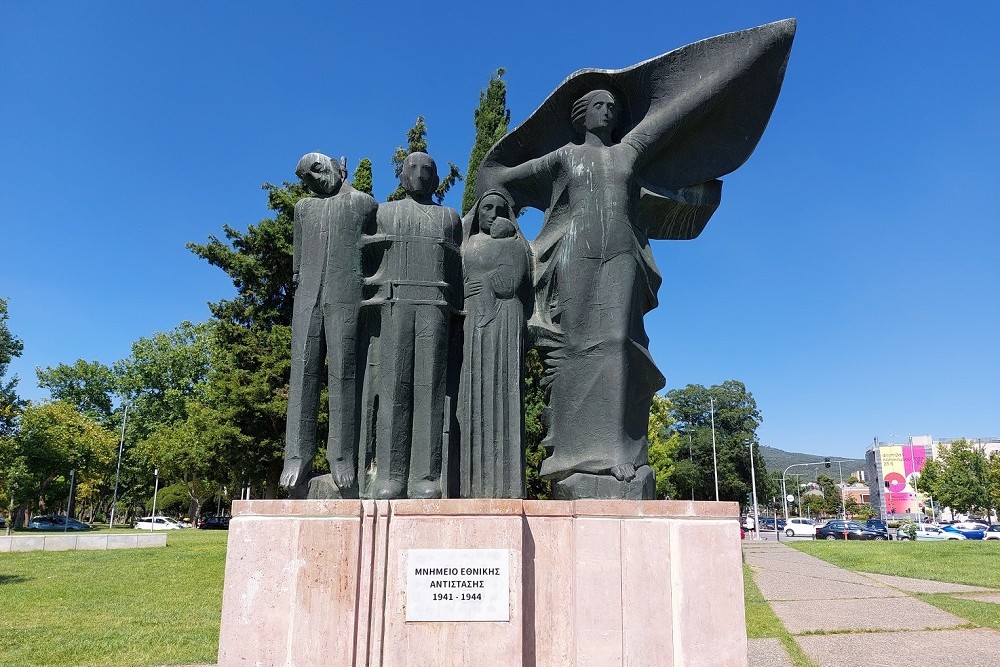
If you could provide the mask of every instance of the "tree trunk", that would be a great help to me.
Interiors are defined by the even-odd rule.
[[[188,514],[193,526],[197,526],[197,522],[200,515],[200,511],[202,504],[201,500],[192,494],[189,503]]]

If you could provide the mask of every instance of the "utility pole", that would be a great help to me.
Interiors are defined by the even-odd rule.
[[[75,483],[75,469],[71,469],[71,478],[66,516],[66,520],[64,524],[64,532],[66,532],[68,528],[70,518],[71,518],[73,494]]]
[[[841,499],[842,511],[841,518],[846,521],[846,512],[845,491],[843,478],[842,471],[842,462],[838,460],[838,467],[840,471],[840,479]]]
[[[125,432],[129,406],[125,403],[125,407],[122,426],[116,471],[115,484],[110,516],[109,528],[113,529],[118,492],[122,457],[125,438]]]
[[[151,520],[150,525],[151,526],[150,530],[153,530],[155,526],[156,512],[156,504],[158,489],[158,468],[155,468],[154,471],[155,481],[153,503]]]
[[[711,414],[712,440],[713,452],[714,481],[715,483],[715,499],[717,503],[719,500],[719,488],[717,462],[716,447],[716,441],[714,417],[714,398],[710,396]]]
[[[754,509],[754,539],[759,540],[759,514],[757,498],[757,493],[755,475],[755,470],[753,452],[753,443],[751,442],[749,447],[750,451],[751,474],[752,490],[752,497]]]

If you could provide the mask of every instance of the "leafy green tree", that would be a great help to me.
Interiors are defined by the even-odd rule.
[[[135,440],[144,439],[159,427],[183,421],[187,418],[187,401],[202,396],[211,365],[210,337],[212,329],[210,324],[183,322],[170,332],[159,332],[148,338],[142,338],[134,343],[129,357],[115,364],[114,370],[122,397],[131,406],[128,426],[130,435]]]
[[[479,166],[491,147],[507,133],[511,114],[506,103],[506,83],[502,78],[506,70],[500,67],[491,77],[486,89],[480,92],[479,104],[473,113],[476,131],[474,144],[470,156],[464,186],[461,211],[463,215],[469,211],[475,203],[475,182]]]
[[[825,474],[819,473],[817,476],[817,483],[823,493],[823,512],[828,515],[835,516],[841,514],[841,491],[837,484],[837,481]]]
[[[962,514],[987,509],[990,503],[990,496],[987,485],[989,464],[983,452],[963,438],[940,448],[939,461],[926,464],[918,481],[918,489],[931,492],[937,502]]]
[[[67,402],[56,401],[28,405],[21,416],[19,434],[15,437],[17,449],[13,457],[16,467],[25,475],[17,480],[19,492],[18,502],[23,503],[30,499],[38,501],[39,508],[43,509],[54,500],[62,500],[68,491],[70,471],[75,470],[77,483],[103,479],[112,463],[117,447],[117,439],[114,434]]]
[[[551,495],[551,485],[549,481],[541,478],[539,474],[541,463],[546,455],[545,447],[541,444],[546,432],[543,416],[546,408],[544,394],[542,386],[543,368],[536,351],[530,349],[525,364],[525,389],[524,408],[526,432],[526,496],[530,499],[548,499]]]
[[[407,156],[414,152],[428,152],[426,139],[427,129],[423,116],[418,116],[414,126],[407,132],[407,148],[397,147],[391,159],[397,181],[401,177],[403,165]],[[463,177],[457,166],[450,162],[448,172],[441,179],[434,196],[438,204],[442,203],[446,194],[456,182],[462,180]],[[406,194],[401,184],[398,184],[395,191],[388,196],[387,201],[396,201],[404,199]]]
[[[987,501],[988,508],[991,513],[1000,508],[1000,454],[996,453],[992,453],[988,459],[986,469]]]
[[[48,390],[53,400],[67,402],[75,406],[80,412],[89,416],[106,426],[112,424],[113,402],[116,392],[117,379],[111,368],[97,361],[89,362],[79,358],[73,365],[60,364],[56,366],[36,369],[39,387]]]
[[[7,324],[8,316],[8,308],[6,299],[0,298],[0,506],[8,508],[13,519],[14,514],[17,479],[27,477],[23,459],[19,457],[17,444],[13,439],[18,417],[24,405],[16,392],[18,380],[16,376],[5,380],[10,362],[15,358],[20,356],[23,350],[23,343],[11,333]],[[14,521],[8,521],[7,533],[13,528]]]
[[[366,157],[360,160],[355,170],[354,177],[351,185],[355,189],[366,194],[373,195],[373,182],[372,163],[370,159]]]
[[[812,493],[802,493],[800,512],[805,516],[816,517],[826,511],[825,499],[823,495]]]
[[[192,252],[225,271],[232,279],[237,291],[236,297],[210,304],[214,320],[213,335],[214,363],[202,405],[213,417],[217,426],[213,431],[219,463],[233,488],[249,485],[267,497],[276,497],[283,458],[290,359],[291,325],[293,302],[292,269],[293,216],[295,203],[309,194],[303,183],[285,183],[280,188],[267,183],[268,207],[275,215],[247,228],[246,234],[224,225],[225,243],[213,235],[206,244],[187,244]]]
[[[6,299],[0,298],[0,438],[11,435],[14,429],[16,418],[23,404],[16,392],[18,377],[5,378],[10,362],[21,355],[23,350],[23,344],[21,340],[14,336],[7,325],[8,316],[8,308]]]
[[[688,497],[684,489],[693,487],[695,499],[715,499],[714,466],[712,448],[712,405],[714,400],[715,448],[718,465],[719,499],[744,502],[750,490],[750,448],[754,447],[755,471],[759,486],[757,495],[767,497],[772,489],[767,476],[766,466],[760,453],[756,431],[761,419],[752,395],[740,381],[728,380],[722,384],[709,387],[694,385],[668,392],[667,397],[671,405],[671,415],[674,421],[673,429],[680,439],[678,449],[683,451],[686,444],[690,453],[688,459],[695,464],[698,474],[683,485],[677,484],[678,497]]]
[[[197,517],[204,502],[217,494],[222,485],[218,469],[218,430],[213,419],[205,417],[208,410],[196,400],[189,400],[186,407],[187,415],[183,421],[161,425],[136,446],[136,454],[148,463],[148,467],[158,468],[163,479],[172,480],[171,488],[184,490],[185,510],[190,517]]]
[[[684,487],[678,487],[677,481],[686,481],[685,472],[685,464],[691,464],[686,460],[677,461],[681,443],[680,435],[672,430],[673,418],[670,413],[671,404],[667,398],[659,395],[654,395],[651,405],[647,435],[649,464],[654,471],[656,483],[656,498],[661,499],[680,498],[684,497]],[[676,479],[678,463],[682,466],[681,480]]]
[[[130,356],[113,365],[120,394],[129,406],[129,410],[118,497],[124,507],[141,510],[153,492],[155,467],[163,467],[165,478],[179,467],[160,457],[151,456],[153,445],[150,441],[162,433],[185,423],[189,417],[189,406],[204,396],[212,364],[212,324],[183,322],[171,331],[158,333],[133,343]],[[108,489],[114,486],[114,470],[111,470],[106,482]]]

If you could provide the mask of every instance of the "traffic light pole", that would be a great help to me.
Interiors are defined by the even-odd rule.
[[[788,509],[786,487],[785,479],[788,472],[791,468],[818,465],[823,464],[826,468],[830,468],[832,463],[838,463],[840,466],[844,461],[842,460],[832,461],[827,457],[821,462],[798,463],[787,466],[782,473],[782,478],[781,478],[783,506],[786,524],[788,520]],[[845,505],[842,472],[841,470],[841,498],[842,510]]]

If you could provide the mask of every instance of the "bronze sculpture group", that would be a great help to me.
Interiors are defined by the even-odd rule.
[[[523,362],[530,345],[539,351],[545,370],[547,436],[541,474],[552,481],[555,498],[654,498],[656,484],[647,460],[648,413],[652,397],[665,384],[649,353],[642,316],[656,306],[660,277],[648,240],[696,238],[720,202],[721,176],[738,168],[755,149],[777,100],[795,28],[791,20],[704,40],[620,71],[583,70],[570,77],[520,126],[498,142],[483,161],[476,178],[478,200],[465,219],[430,200],[438,181],[433,159],[420,152],[406,157],[401,178],[406,199],[379,205],[344,182],[344,166],[314,152],[302,158],[297,171],[315,195],[296,205],[295,273],[297,277],[286,460],[281,484],[304,495],[305,474],[316,452],[316,420],[323,349],[329,358],[330,428],[327,450],[332,482],[340,495],[379,498],[524,497]],[[517,226],[516,213],[529,205],[546,213],[539,237],[529,244]]]

